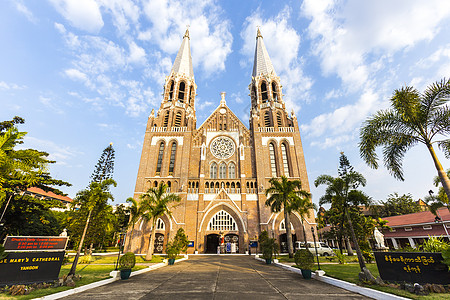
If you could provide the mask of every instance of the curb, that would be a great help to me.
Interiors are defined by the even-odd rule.
[[[355,284],[344,281],[326,276],[318,276],[314,271],[312,277],[316,280],[338,287],[343,289],[363,295],[375,299],[379,299],[386,300],[390,299],[397,300],[406,300],[409,298],[406,298],[388,293],[368,288],[359,286]],[[282,268],[301,275],[301,270],[297,268],[287,265],[280,263],[272,263],[275,265]],[[265,262],[265,260],[261,258],[255,256],[255,259],[259,261]]]
[[[50,300],[59,299],[71,295],[75,294],[91,289],[105,285],[120,280],[120,276],[115,278],[111,278],[102,280],[78,287],[68,290],[52,294],[38,298],[34,298],[37,299]],[[159,263],[137,271],[131,272],[130,277],[138,275],[167,266],[167,262],[163,263]],[[186,256],[183,258],[175,261],[175,264],[188,259]]]

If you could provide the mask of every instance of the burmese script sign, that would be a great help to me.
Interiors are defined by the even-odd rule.
[[[68,241],[68,237],[50,236],[7,236],[7,237],[4,243],[5,250],[14,251],[30,251],[34,250],[43,251],[47,250],[54,251],[60,250],[61,251],[65,250]]]
[[[51,251],[43,252],[29,252],[9,252],[7,257],[0,261],[0,285],[26,284],[36,282],[50,282],[58,279],[60,270],[64,257],[65,251],[49,252]]]
[[[444,284],[448,284],[450,281],[450,272],[448,272],[448,266],[441,262],[443,259],[441,253],[417,252],[374,252],[377,265],[381,279],[391,282],[427,283]]]

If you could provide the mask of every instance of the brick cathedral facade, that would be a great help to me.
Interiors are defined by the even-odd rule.
[[[280,78],[276,74],[264,44],[262,36],[258,28],[253,70],[249,87],[251,106],[249,128],[226,106],[225,93],[221,93],[220,104],[204,122],[197,128],[195,110],[196,85],[193,72],[189,33],[187,29],[170,74],[166,77],[161,105],[157,112],[152,111],[148,119],[135,189],[134,198],[137,199],[151,187],[164,183],[168,185],[170,192],[180,195],[181,201],[171,209],[172,216],[165,215],[159,219],[156,225],[155,253],[164,253],[167,242],[181,226],[191,242],[188,252],[216,253],[218,244],[229,242],[238,253],[245,253],[251,241],[256,241],[261,231],[266,230],[281,243],[283,247],[286,237],[283,212],[273,214],[265,204],[266,199],[265,192],[272,177],[286,176],[291,179],[301,179],[303,189],[309,191],[309,185],[299,128],[295,114],[286,111]],[[139,220],[134,227],[133,236],[127,239],[126,250],[145,254],[149,246],[151,223]],[[303,229],[299,215],[292,212],[291,221],[294,238],[303,241]],[[307,240],[312,240],[310,225],[315,223],[313,210],[305,220]]]

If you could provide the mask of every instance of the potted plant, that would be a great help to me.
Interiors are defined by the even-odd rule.
[[[135,266],[136,259],[135,258],[135,254],[131,252],[129,252],[120,257],[119,262],[119,266],[121,278],[123,280],[128,279],[131,273],[131,269]]]
[[[301,272],[304,279],[310,279],[311,277],[311,270],[314,264],[314,257],[312,253],[309,250],[305,249],[301,249],[296,252],[294,257],[296,265],[301,269]]]
[[[262,247],[262,251],[263,257],[266,261],[266,264],[271,264],[273,254],[279,253],[278,252],[278,245],[275,239],[271,238],[268,238],[264,240],[261,246]]]
[[[168,265],[174,265],[175,260],[179,253],[179,249],[175,243],[170,243],[170,241],[167,245],[166,249],[166,253],[168,258]]]

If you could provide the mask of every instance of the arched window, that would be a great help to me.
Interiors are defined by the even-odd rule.
[[[174,127],[179,127],[181,126],[181,122],[182,114],[179,110],[179,113],[178,111],[175,118]]]
[[[228,170],[229,168],[228,173],[228,178],[236,178],[235,175],[235,165],[232,161],[229,165]]]
[[[219,178],[221,179],[225,179],[226,177],[226,164],[222,162],[220,165],[219,170]]]
[[[264,121],[265,127],[271,127],[270,115],[268,111],[264,114]]]
[[[210,167],[210,178],[215,179],[217,178],[217,164],[214,162],[213,162]]]
[[[171,192],[171,183],[169,180],[167,183],[167,187],[166,192],[169,193]]]
[[[271,171],[272,177],[277,177],[277,170],[275,154],[275,148],[272,142],[271,144],[270,142],[269,147],[270,161],[271,167]]]
[[[195,93],[194,88],[193,84],[192,86],[191,84],[190,89],[189,104],[191,104],[192,106],[193,102]]]
[[[282,158],[283,162],[284,174],[286,177],[289,177],[290,174],[289,169],[288,157],[287,152],[287,148],[285,143],[283,143],[281,144]]]
[[[178,99],[180,102],[184,102],[185,88],[185,84],[184,82],[180,82],[179,87],[178,95]]]
[[[165,225],[164,221],[160,218],[158,218],[156,222],[156,230],[165,230]]]
[[[163,127],[167,127],[168,125],[169,117],[169,113],[171,112],[167,111],[164,117],[163,123]]]
[[[234,219],[230,214],[223,210],[221,210],[212,217],[208,224],[207,230],[226,230],[237,231],[238,229],[237,225]]]
[[[156,180],[155,182],[154,180],[153,187],[157,187],[158,184]]]
[[[268,98],[267,91],[267,86],[265,82],[263,81],[261,85],[261,91],[262,101],[265,102],[266,102]]]
[[[169,175],[173,175],[175,159],[176,155],[176,148],[177,146],[175,142],[173,142],[171,147],[171,151],[169,167]]]
[[[163,142],[161,142],[159,149],[158,157],[157,162],[156,171],[156,175],[160,175],[162,163],[164,151],[164,146],[165,146]]]
[[[272,82],[272,92],[273,100],[276,101],[278,100],[278,95],[277,86],[275,82]]]
[[[256,89],[254,85],[252,87],[252,93],[251,98],[256,104],[257,94]]]
[[[286,230],[285,221],[285,219],[283,219],[280,223],[280,228],[278,229],[282,230]],[[292,224],[291,222],[290,224],[292,232],[294,229],[293,225]]]
[[[281,112],[278,112],[277,115],[277,121],[278,127],[282,127],[282,116]]]
[[[169,95],[169,101],[172,101],[173,97],[174,83],[172,80],[170,84]]]

